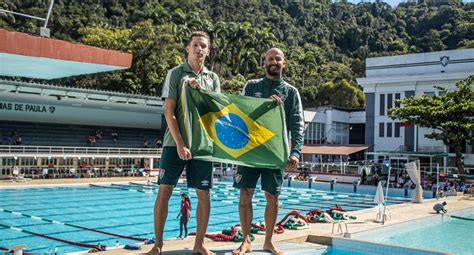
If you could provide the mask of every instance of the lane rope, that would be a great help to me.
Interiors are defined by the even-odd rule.
[[[0,223],[0,226],[14,230],[20,232],[22,232],[49,239],[69,244],[76,246],[82,247],[95,249],[101,251],[105,251],[106,247],[105,245],[94,245],[67,240],[50,236],[39,233],[34,232],[27,230],[14,227],[10,226]]]
[[[138,241],[142,241],[146,242],[148,240],[147,238],[143,238],[124,235],[113,233],[95,229],[90,228],[77,225],[58,221],[40,217],[35,216],[31,215],[0,208],[1,213],[2,212],[6,212],[17,215],[27,217],[29,217],[36,220],[40,220],[48,222],[55,224],[68,226],[81,229],[99,233],[103,234],[122,238],[127,239]]]
[[[470,218],[463,217],[459,216],[452,215],[449,217],[463,220],[474,221],[474,219]]]

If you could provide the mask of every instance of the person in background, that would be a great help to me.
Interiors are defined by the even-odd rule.
[[[377,186],[379,181],[380,181],[380,179],[377,171],[376,170],[373,174],[373,182],[375,186]]]
[[[18,145],[22,145],[22,137],[21,136],[17,136],[16,139],[15,144]]]
[[[102,139],[103,132],[99,129],[97,129],[95,135],[96,138],[98,139]]]
[[[158,138],[157,138],[155,142],[156,146],[156,148],[162,148],[163,144],[162,140]]]
[[[180,233],[178,237],[179,239],[183,239],[187,237],[188,233],[188,228],[187,226],[190,218],[191,204],[189,196],[187,194],[183,193],[182,195],[181,193],[181,208],[179,213],[177,217],[178,218],[180,219]],[[184,231],[184,237],[183,234],[183,229]]]
[[[446,213],[447,211],[448,210],[444,208],[447,204],[447,203],[445,200],[444,202],[435,204],[433,207],[433,210],[435,210],[437,214],[442,213]]]
[[[362,168],[362,171],[361,184],[366,184],[367,180],[367,173],[365,168]]]
[[[118,139],[118,133],[117,132],[113,132],[111,135],[113,139],[113,142],[116,143],[117,143]]]

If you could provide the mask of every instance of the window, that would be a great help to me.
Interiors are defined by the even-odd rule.
[[[391,94],[387,94],[387,109],[390,110],[393,106],[393,95]]]
[[[387,124],[387,137],[392,137],[392,123],[390,122],[388,123]]]
[[[384,94],[380,94],[380,114],[381,116],[385,115],[385,96]]]
[[[384,137],[384,132],[385,134],[384,127],[384,123],[379,123],[379,137]]]
[[[397,101],[401,99],[400,97],[400,93],[396,93],[395,96],[395,107],[400,107],[400,103],[398,102]]]
[[[400,137],[400,123],[398,122],[395,123],[394,137]]]
[[[333,143],[338,144],[348,144],[349,140],[349,124],[340,122],[333,122],[334,134],[334,138]]]
[[[23,166],[28,166],[30,167],[35,166],[35,162],[34,158],[21,158],[20,161],[20,165]]]
[[[318,124],[320,125],[320,130],[319,128],[320,133],[319,137],[321,137],[321,141],[324,142],[326,141],[325,129],[326,131],[325,124],[323,123]]]
[[[305,124],[306,129],[305,130],[305,143],[308,144],[315,144],[320,143],[323,138],[324,132],[324,123],[307,122]]]

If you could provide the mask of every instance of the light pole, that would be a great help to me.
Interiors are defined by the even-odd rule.
[[[3,9],[0,8],[0,13],[11,13],[11,14],[25,17],[35,19],[40,20],[45,22],[43,26],[37,28],[37,33],[39,36],[50,37],[50,31],[47,27],[48,22],[51,14],[52,8],[54,4],[54,0],[51,0],[48,8],[48,12],[47,13],[46,18],[43,18],[35,16],[17,12],[10,11]]]
[[[386,206],[388,198],[388,193],[390,178],[391,168],[390,164],[387,164],[388,168],[387,184],[386,189],[385,197],[383,205],[382,221],[382,225],[384,225],[385,221]]]

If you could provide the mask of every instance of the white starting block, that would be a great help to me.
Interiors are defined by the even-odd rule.
[[[11,248],[10,251],[13,251],[13,254],[16,255],[23,255],[23,250],[27,248],[27,245],[23,244],[19,244],[21,245],[16,245]]]

